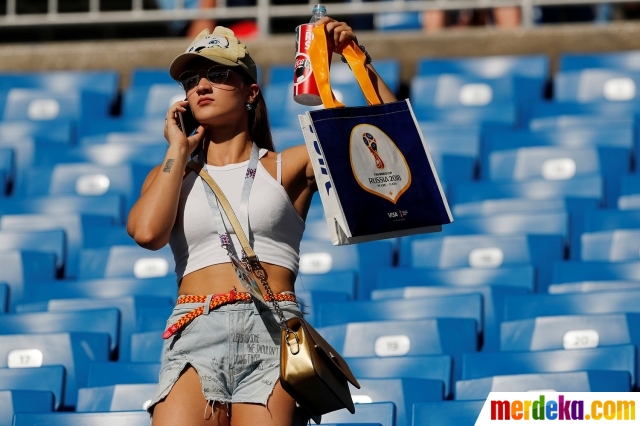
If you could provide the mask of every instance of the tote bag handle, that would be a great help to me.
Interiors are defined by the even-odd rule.
[[[311,62],[313,72],[322,102],[325,108],[341,108],[345,106],[335,98],[330,85],[329,72],[329,61],[330,57],[324,24],[313,28],[313,39],[308,51]],[[372,105],[378,105],[382,103],[378,95],[375,90],[367,69],[365,68],[366,56],[356,44],[353,40],[343,47],[339,51],[346,59],[367,101]]]

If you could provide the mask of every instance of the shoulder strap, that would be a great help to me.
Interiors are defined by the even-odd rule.
[[[276,180],[278,184],[282,184],[282,153],[278,153],[277,155],[276,164]]]
[[[187,168],[196,172],[211,189],[220,203],[228,218],[248,259],[251,261],[255,260],[257,257],[251,246],[247,237],[242,228],[238,219],[229,202],[223,192],[207,171],[200,165],[192,161],[187,164]]]

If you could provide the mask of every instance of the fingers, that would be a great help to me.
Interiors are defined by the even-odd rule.
[[[325,24],[325,28],[329,39],[333,41],[334,45],[334,51],[338,52],[351,41],[358,41],[351,27],[344,22],[339,22],[328,17],[324,17],[315,24],[318,25]]]

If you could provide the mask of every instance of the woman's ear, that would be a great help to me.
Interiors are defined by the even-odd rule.
[[[259,93],[260,93],[260,89],[258,85],[254,83],[249,86],[249,88],[247,96],[247,102],[253,103],[256,99]]]

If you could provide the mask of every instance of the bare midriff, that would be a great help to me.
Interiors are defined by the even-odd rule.
[[[239,292],[246,291],[240,283],[231,262],[222,264],[212,265],[190,273],[182,278],[179,290],[179,295],[202,295],[228,293],[232,290]],[[287,291],[294,291],[295,276],[292,271],[283,267],[262,262],[262,265],[267,276],[269,285],[275,294]],[[258,278],[255,279],[263,290],[263,294],[267,294]]]

